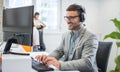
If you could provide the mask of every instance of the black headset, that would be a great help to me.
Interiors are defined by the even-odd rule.
[[[80,5],[79,4],[77,11],[78,9],[79,14],[80,22],[84,22],[85,20],[85,15],[84,17],[85,11],[85,9]]]
[[[84,22],[85,21],[85,17],[83,13],[82,12],[79,16],[80,18],[80,22]]]
[[[79,15],[80,20],[78,21],[83,22],[85,21],[85,15],[84,17],[85,11],[85,9],[80,5],[75,4],[71,4],[66,10],[67,11],[76,11],[80,14]]]

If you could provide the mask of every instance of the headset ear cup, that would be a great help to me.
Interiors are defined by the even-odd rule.
[[[80,17],[80,22],[84,22],[85,18],[83,13],[81,13],[79,17]]]

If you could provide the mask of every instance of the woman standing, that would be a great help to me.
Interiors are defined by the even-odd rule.
[[[39,15],[41,15],[37,12],[35,12],[34,17],[33,21],[34,19],[34,26],[33,30],[34,28],[33,32],[33,36],[34,34],[33,39],[33,45],[39,45],[40,47],[40,51],[43,50],[44,51],[46,49],[45,46],[43,39],[43,29],[47,26],[39,19]],[[36,34],[36,35],[35,36],[35,34]]]

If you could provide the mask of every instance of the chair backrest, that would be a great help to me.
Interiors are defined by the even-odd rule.
[[[99,42],[98,49],[96,57],[97,65],[99,69],[99,72],[106,72],[107,68],[108,62],[109,57],[112,45],[112,42]]]

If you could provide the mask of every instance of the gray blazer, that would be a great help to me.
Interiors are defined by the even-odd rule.
[[[76,39],[75,43],[74,52],[72,56],[72,60],[70,61],[68,61],[68,55],[70,43],[70,38],[71,36],[70,31],[66,33],[63,34],[62,41],[59,47],[52,52],[49,56],[55,57],[57,59],[61,59],[59,58],[64,57],[64,61],[60,61],[61,65],[61,70],[79,70],[81,72],[98,72],[97,66],[96,63],[96,54],[98,46],[98,41],[96,36],[88,31],[84,28],[82,26],[82,29],[81,29],[79,37]]]

